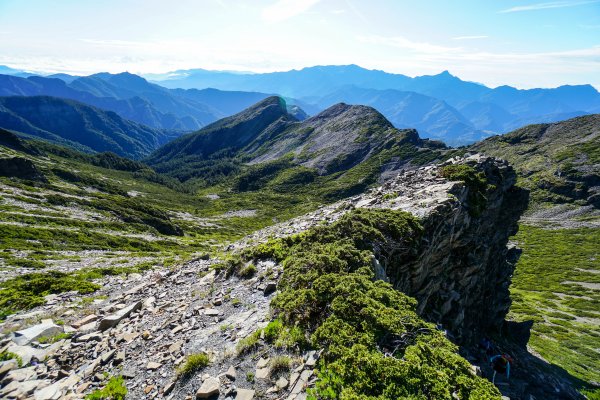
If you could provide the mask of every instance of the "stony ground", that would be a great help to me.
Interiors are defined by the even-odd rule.
[[[234,276],[227,277],[226,272],[218,267],[220,260],[204,257],[173,268],[158,267],[142,274],[130,274],[127,279],[117,276],[102,280],[102,289],[87,297],[72,292],[48,296],[46,304],[29,312],[12,315],[1,325],[0,351],[19,355],[21,366],[16,359],[0,362],[0,399],[78,399],[103,386],[114,376],[124,376],[130,399],[172,398],[177,399],[207,398],[238,399],[304,399],[306,390],[314,384],[314,369],[319,353],[291,354],[291,366],[284,370],[272,368],[274,361],[281,353],[270,347],[242,356],[237,355],[236,344],[270,322],[269,303],[274,295],[282,267],[271,262],[258,262],[254,276],[244,279]],[[461,183],[449,182],[436,176],[434,168],[425,168],[415,172],[408,172],[372,191],[320,209],[312,213],[258,232],[228,247],[227,251],[235,251],[271,237],[298,233],[320,223],[330,223],[354,207],[381,207],[404,210],[421,217],[446,204],[457,201],[448,191]],[[177,371],[191,354],[207,354],[210,360],[208,366],[189,376],[178,376]],[[499,383],[503,392],[517,398],[531,377],[517,375],[517,383]],[[484,356],[472,352],[467,355],[473,363],[482,365],[484,376],[489,376]],[[542,364],[539,371],[548,388],[566,391],[559,380],[545,379]]]
[[[0,350],[18,354],[25,368],[20,368],[12,361],[4,362],[0,368],[2,397],[17,398],[32,396],[36,399],[79,398],[104,385],[111,376],[125,376],[130,399],[162,397],[184,399],[215,390],[224,398],[250,399],[255,396],[262,398],[303,398],[307,387],[311,385],[317,354],[291,355],[292,361],[289,371],[270,373],[270,360],[280,355],[274,348],[243,357],[236,356],[236,343],[269,323],[269,303],[274,294],[281,267],[269,262],[260,262],[253,278],[226,277],[225,272],[211,267],[220,261],[196,259],[179,268],[160,268],[141,274],[131,274],[129,278],[111,277],[102,281],[103,288],[85,299],[74,292],[48,296],[46,305],[27,313],[14,315],[1,325],[3,336]],[[294,234],[320,223],[331,223],[353,207],[385,207],[406,210],[422,216],[441,204],[452,200],[446,192],[455,185],[435,176],[430,167],[418,174],[410,173],[366,194],[331,205],[299,218],[260,231],[230,246],[228,250],[237,250],[271,237]],[[177,377],[177,370],[189,354],[207,353],[211,360],[208,367],[190,377]],[[56,344],[40,343],[40,338],[56,337]],[[43,362],[36,366],[31,365],[32,356]]]

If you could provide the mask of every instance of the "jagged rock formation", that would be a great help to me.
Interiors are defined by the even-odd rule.
[[[269,373],[271,353],[264,354],[258,362],[251,357],[233,356],[233,349],[238,342],[268,322],[268,307],[283,267],[271,261],[257,262],[255,278],[228,277],[223,269],[211,268],[218,260],[195,260],[176,271],[159,269],[126,281],[114,277],[108,279],[99,294],[108,297],[97,299],[82,311],[77,310],[79,296],[75,292],[49,297],[48,304],[27,314],[12,316],[1,327],[9,330],[26,328],[31,318],[53,315],[65,320],[64,331],[72,335],[49,346],[40,345],[33,341],[17,346],[12,335],[5,336],[0,343],[1,350],[19,354],[26,364],[33,356],[47,358],[44,364],[19,369],[11,360],[0,366],[3,375],[1,395],[9,398],[36,393],[36,399],[79,398],[106,382],[103,373],[125,376],[130,398],[163,397],[182,399],[193,393],[199,398],[218,392],[220,397],[252,398],[258,391],[268,398],[302,398],[306,387],[314,384],[313,371],[319,353],[309,353],[295,363],[290,375],[272,382]],[[420,218],[425,229],[420,245],[410,250],[389,241],[375,249],[373,265],[378,278],[390,280],[398,289],[418,298],[420,311],[425,318],[441,323],[459,342],[472,342],[480,333],[499,328],[509,306],[508,285],[513,266],[506,261],[508,236],[514,232],[516,220],[527,201],[524,193],[514,187],[515,173],[504,161],[474,156],[461,161],[484,173],[488,184],[485,204],[473,204],[472,187],[462,182],[445,180],[439,167],[428,167],[400,174],[380,188],[320,209],[310,214],[256,233],[230,247],[227,251],[236,251],[273,237],[301,232],[315,225],[334,221],[353,208],[375,208],[407,211]],[[184,360],[184,355],[200,352],[210,355],[211,363],[197,376],[176,378],[175,370]],[[475,206],[482,208],[475,214]]]
[[[256,233],[244,242],[243,246],[270,237],[298,233],[323,222],[332,223],[353,207],[378,208],[407,211],[421,218],[425,231],[420,249],[396,249],[394,242],[375,250],[380,278],[392,282],[396,288],[416,298],[419,302],[419,311],[430,320],[440,323],[461,342],[471,342],[483,332],[500,328],[510,305],[509,290],[510,278],[514,269],[514,258],[508,254],[507,239],[516,232],[518,219],[527,206],[527,192],[514,186],[516,182],[516,175],[512,167],[500,160],[474,155],[463,162],[484,172],[492,188],[487,191],[486,204],[481,215],[474,217],[470,211],[469,189],[463,182],[450,182],[437,175],[438,167],[428,167],[399,174],[380,187],[362,195],[330,205],[310,214]]]

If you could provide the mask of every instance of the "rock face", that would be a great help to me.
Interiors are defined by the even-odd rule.
[[[515,187],[516,175],[512,167],[491,158],[476,157],[468,158],[466,163],[484,172],[488,183],[494,187],[486,193],[487,201],[482,214],[474,218],[464,205],[468,203],[468,188],[461,184],[453,186],[448,193],[455,196],[457,201],[443,202],[423,218],[425,233],[419,254],[415,257],[400,257],[393,261],[383,258],[379,260],[385,270],[387,276],[397,289],[419,300],[418,312],[431,321],[438,322],[462,343],[471,342],[483,333],[500,329],[510,306],[509,286],[514,267],[516,249],[507,248],[508,238],[516,233],[518,220],[526,208],[528,197],[527,191]]]
[[[473,204],[469,204],[470,189],[462,182],[452,182],[440,176],[438,167],[427,167],[399,174],[381,187],[321,209],[307,215],[256,233],[238,246],[262,241],[270,236],[282,236],[298,233],[320,223],[332,223],[352,208],[375,208],[407,211],[420,218],[424,229],[421,245],[416,249],[406,249],[396,243],[388,242],[374,249],[375,258],[373,264],[377,278],[389,281],[399,290],[419,300],[418,312],[428,320],[440,324],[460,343],[471,343],[483,333],[500,329],[510,305],[509,289],[510,278],[514,270],[516,249],[508,250],[508,237],[516,233],[518,220],[528,203],[528,191],[515,187],[516,173],[506,162],[493,158],[474,155],[464,159],[449,160],[446,164],[459,163],[471,166],[477,171],[483,172],[489,186],[485,195],[485,202],[481,215],[473,216]]]
[[[0,158],[0,176],[13,177],[35,181],[46,182],[46,178],[37,168],[31,160],[20,157],[14,157],[10,158]]]

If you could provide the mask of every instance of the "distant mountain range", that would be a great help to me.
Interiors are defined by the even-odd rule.
[[[102,109],[115,112],[124,118],[147,125],[152,128],[192,131],[233,113],[237,112],[270,95],[261,93],[223,92],[216,90],[170,90],[149,82],[134,74],[124,73],[115,75],[103,73],[84,77],[72,77],[62,74],[55,78],[32,76],[26,78],[6,75],[0,75],[0,96],[34,96],[41,95],[57,97],[80,101]]]
[[[148,75],[148,78],[166,87],[175,88],[212,87],[224,90],[253,90],[289,96],[310,104],[327,105],[331,97],[348,103],[374,106],[399,128],[410,127],[420,127],[423,136],[439,138],[452,145],[468,144],[489,135],[503,133],[531,123],[553,122],[576,116],[600,112],[600,94],[592,85],[562,86],[557,88],[520,90],[509,86],[502,86],[493,89],[477,83],[464,81],[446,71],[436,75],[411,78],[404,75],[364,69],[355,65],[341,66],[319,66],[284,72],[256,74],[247,74],[201,70],[181,70],[162,75]],[[420,126],[403,124],[424,120],[431,121],[432,116],[427,114],[406,116],[399,115],[407,106],[407,94],[391,93],[387,90],[417,93],[446,103],[440,104],[425,97],[413,96],[410,100],[410,109],[427,108],[427,103],[435,104],[442,118],[439,124],[428,122]],[[365,92],[365,88],[385,92],[376,94]],[[405,100],[404,106],[393,106],[399,103]],[[444,130],[447,121],[452,121]]]
[[[232,115],[273,94],[278,94],[286,99],[289,110],[301,119],[316,114],[332,105],[340,102],[373,106],[398,128],[416,128],[423,137],[438,139],[452,146],[464,145],[532,123],[548,123],[588,114],[600,112],[600,93],[590,85],[564,86],[552,89],[520,90],[506,85],[493,89],[477,83],[463,81],[447,72],[430,76],[411,77],[349,65],[345,66],[321,66],[283,72],[257,74],[199,70],[176,71],[168,74],[146,75],[153,83],[137,75],[126,73],[115,74],[101,73],[85,77],[57,74],[46,77],[32,76],[25,72],[0,66],[0,82],[0,96],[32,96],[43,95],[76,100],[109,111],[114,111],[122,117],[153,128],[186,131],[195,131],[221,118]]]
[[[114,112],[106,111],[76,101],[53,97],[43,96],[24,97],[20,96],[0,97],[0,127],[59,144],[68,146],[86,152],[101,152],[110,151],[122,156],[134,159],[143,157],[158,147],[179,136],[179,132],[155,129],[122,118]]]

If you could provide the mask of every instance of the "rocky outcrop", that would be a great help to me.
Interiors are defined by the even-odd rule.
[[[418,254],[408,261],[405,257],[388,260],[380,260],[388,277],[397,289],[414,297],[419,301],[418,312],[427,319],[442,324],[460,343],[468,343],[478,339],[483,333],[500,330],[510,305],[509,285],[515,265],[514,249],[507,247],[508,237],[516,234],[518,221],[527,206],[528,192],[515,186],[517,174],[507,163],[491,158],[474,156],[466,159],[465,163],[484,173],[489,186],[482,213],[476,217],[470,212],[469,195],[470,188],[461,182],[448,188],[447,196],[453,199],[441,203],[422,218],[425,233]],[[393,182],[383,188],[393,188]],[[414,177],[422,179],[417,172]]]
[[[55,315],[65,321],[64,332],[70,334],[46,349],[33,339],[21,352],[44,350],[45,363],[35,366],[6,364],[2,395],[26,397],[43,389],[47,398],[82,398],[89,392],[106,384],[108,376],[122,375],[129,392],[128,398],[205,398],[210,397],[252,399],[260,394],[266,398],[304,399],[306,389],[315,385],[314,369],[320,353],[313,351],[292,359],[289,371],[276,376],[272,372],[272,362],[281,352],[272,348],[255,356],[235,356],[235,346],[269,321],[269,303],[276,294],[283,267],[272,261],[258,261],[254,277],[244,279],[229,275],[218,267],[218,260],[199,260],[190,262],[178,270],[158,269],[125,281],[117,277],[108,278],[96,296],[106,296],[77,312],[81,298],[72,293],[59,294],[51,305],[39,307],[34,313]],[[507,241],[526,202],[526,195],[515,187],[515,173],[504,161],[474,156],[448,162],[467,164],[484,173],[489,186],[481,212],[474,217],[469,185],[441,177],[438,166],[400,173],[381,187],[320,209],[312,213],[261,231],[229,247],[227,251],[234,252],[273,237],[298,233],[318,224],[333,222],[353,208],[375,208],[407,211],[420,219],[425,231],[418,246],[407,248],[388,240],[374,248],[373,265],[378,278],[392,282],[396,288],[418,298],[420,315],[441,325],[460,342],[473,342],[481,332],[499,328],[509,306],[508,287],[513,267],[508,261]],[[179,377],[175,370],[185,363],[188,354],[209,354],[210,364],[190,377]],[[9,318],[0,329],[26,328],[23,316],[16,315]],[[18,348],[10,336],[0,341],[6,351]]]
[[[373,250],[376,257],[373,264],[378,278],[390,281],[398,289],[419,300],[418,312],[427,319],[442,325],[460,343],[474,342],[481,333],[500,329],[510,305],[509,287],[515,261],[514,250],[508,248],[508,237],[516,233],[518,219],[527,206],[528,192],[515,186],[516,174],[506,161],[475,155],[465,159],[452,159],[436,168],[432,166],[400,173],[382,186],[367,193],[325,207],[307,215],[256,233],[233,247],[243,247],[275,237],[298,233],[321,223],[332,223],[353,208],[376,208],[406,211],[420,218],[424,231],[420,246],[416,248],[402,248],[398,243],[388,242]],[[471,190],[464,182],[450,181],[440,176],[438,168],[454,163],[465,164],[484,174],[488,186],[480,215],[474,216],[469,194]]]
[[[9,158],[0,158],[0,176],[12,177],[34,181],[46,182],[47,180],[43,174],[38,169],[32,161],[28,159],[20,157],[13,157]]]

